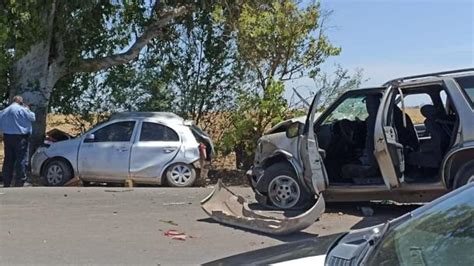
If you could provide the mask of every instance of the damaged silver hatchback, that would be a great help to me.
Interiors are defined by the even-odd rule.
[[[125,112],[115,114],[107,121],[96,126],[81,136],[74,138],[56,130],[48,132],[48,138],[45,146],[38,149],[34,154],[31,161],[32,173],[43,178],[49,186],[59,186],[63,185],[75,176],[80,178],[85,185],[91,182],[114,183],[122,183],[126,180],[132,180],[137,183],[156,184],[166,184],[177,187],[191,187],[200,175],[202,169],[211,158],[213,153],[213,145],[209,136],[200,129],[191,121],[187,121],[173,113],[157,112]]]
[[[399,78],[386,83],[380,87],[347,91],[316,118],[317,98],[313,101],[306,119],[292,119],[278,124],[258,141],[254,165],[248,174],[257,199],[260,203],[282,209],[298,209],[314,204],[320,192],[326,201],[348,201],[393,200],[400,202],[427,202],[469,182],[474,182],[474,69],[466,69]]]

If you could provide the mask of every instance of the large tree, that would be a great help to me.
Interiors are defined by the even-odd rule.
[[[319,4],[311,4],[304,6],[303,1],[280,0],[266,0],[265,4],[257,3],[250,1],[243,4],[235,24],[238,33],[236,38],[240,62],[246,71],[244,76],[245,92],[239,99],[240,109],[236,111],[234,122],[235,130],[225,138],[225,145],[228,152],[232,146],[237,156],[237,166],[247,168],[252,161],[257,139],[274,123],[283,119],[288,115],[287,103],[283,96],[286,81],[305,76],[315,77],[318,73],[320,65],[330,56],[339,55],[340,48],[333,46],[325,33],[324,21],[327,16],[322,12]]]
[[[68,1],[50,0],[27,0],[23,1],[8,0],[0,2],[0,42],[2,50],[0,57],[7,57],[11,64],[3,78],[9,89],[9,96],[20,94],[24,96],[25,101],[31,104],[32,109],[38,118],[33,127],[32,144],[32,151],[40,144],[44,135],[48,107],[53,89],[61,78],[81,72],[93,72],[124,64],[137,58],[149,42],[165,34],[166,27],[196,7],[195,3],[204,4],[200,1],[116,0],[118,1],[96,0],[87,1],[75,0]],[[4,64],[0,64],[0,71],[5,69]]]

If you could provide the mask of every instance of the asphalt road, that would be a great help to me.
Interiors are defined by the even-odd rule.
[[[210,220],[200,208],[199,201],[211,192],[212,188],[122,188],[108,187],[86,188],[82,187],[54,188],[33,187],[35,188],[0,188],[0,265],[23,264],[111,264],[176,265],[199,264],[244,252],[304,239],[333,234],[376,224],[398,216],[417,206],[372,205],[375,215],[365,218],[355,204],[328,205],[327,211],[319,221],[305,231],[288,236],[276,237],[238,229],[221,225]],[[171,239],[164,234],[170,229],[186,233],[185,241]],[[232,187],[231,189],[241,194],[251,195],[250,188]]]

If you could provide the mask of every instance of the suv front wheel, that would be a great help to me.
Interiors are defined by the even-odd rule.
[[[268,202],[266,204],[272,205],[280,209],[288,210],[291,209],[300,209],[305,207],[314,202],[310,193],[305,190],[298,181],[297,177],[292,167],[289,163],[278,163],[272,165],[265,169],[262,182],[264,182],[263,186],[266,190],[267,198]]]

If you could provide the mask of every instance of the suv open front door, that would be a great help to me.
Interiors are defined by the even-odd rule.
[[[244,197],[237,195],[223,185],[220,179],[215,188],[211,194],[201,201],[201,207],[211,218],[221,223],[266,233],[283,235],[302,230],[310,226],[324,213],[325,207],[325,203],[320,191],[324,190],[320,185],[325,183],[325,172],[314,133],[314,119],[320,94],[316,94],[307,117],[305,128],[302,133],[302,143],[300,153],[304,167],[304,177],[305,181],[309,181],[308,185],[311,185],[317,199],[316,203],[309,209],[298,215],[289,217],[285,215],[285,211],[262,210],[252,209]]]
[[[307,116],[301,140],[300,154],[304,169],[304,179],[311,188],[317,197],[321,197],[323,196],[319,193],[325,190],[326,185],[327,175],[319,150],[318,143],[314,130],[314,122],[318,104],[321,94],[318,92],[315,96],[311,105],[310,110]]]

